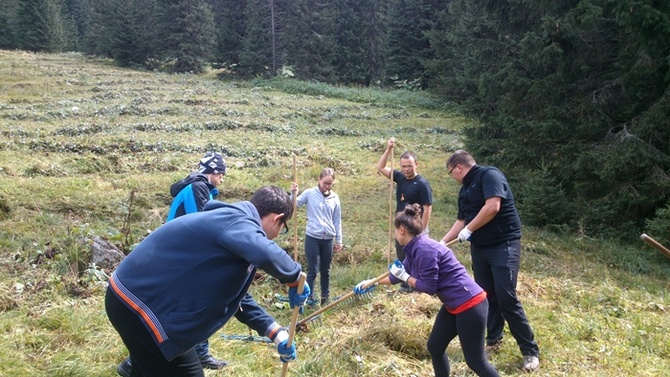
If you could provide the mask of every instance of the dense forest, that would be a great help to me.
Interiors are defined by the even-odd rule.
[[[200,72],[210,66],[232,77],[246,78],[284,76],[342,85],[378,86],[433,91],[457,109],[478,121],[463,134],[466,148],[483,164],[498,165],[511,179],[525,224],[577,231],[583,235],[631,237],[645,229],[663,240],[670,240],[670,3],[666,0],[488,0],[480,1],[448,0],[3,0],[0,4],[0,48],[45,52],[75,51],[114,59],[119,65],[172,72]]]

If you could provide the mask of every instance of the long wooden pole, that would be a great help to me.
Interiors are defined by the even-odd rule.
[[[668,258],[670,258],[670,250],[668,249],[658,242],[651,237],[646,234],[642,234],[640,237],[642,241],[643,241],[647,244],[655,248]]]
[[[394,215],[394,207],[393,192],[394,186],[393,177],[394,173],[393,169],[394,151],[394,146],[390,151],[389,156],[390,161],[389,186],[389,226],[388,245],[387,264],[390,264],[391,256],[393,254],[394,246],[394,229],[393,225]]]
[[[293,229],[294,235],[293,233],[294,253],[294,260],[298,262],[298,227],[297,204],[297,200],[298,192],[297,190],[293,192]],[[296,157],[297,156],[293,155],[293,182],[298,183],[297,178],[297,170]]]
[[[294,306],[291,321],[289,328],[289,337],[287,341],[287,347],[291,347],[293,343],[295,332],[296,332],[297,320],[299,314],[300,308],[299,306]],[[298,294],[302,294],[306,277],[305,273],[301,272],[299,279],[299,283],[297,289]],[[282,368],[281,377],[285,377],[288,369],[288,362],[284,362]]]

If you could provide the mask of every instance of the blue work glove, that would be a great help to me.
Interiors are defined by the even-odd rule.
[[[298,294],[297,290],[297,286],[290,286],[288,291],[289,295],[289,300],[290,308],[293,308],[299,305],[301,314],[304,310],[303,306],[304,306],[311,293],[309,285],[305,281],[302,293]]]
[[[459,232],[458,237],[457,237],[460,242],[466,241],[470,241],[472,233],[466,226]]]
[[[410,277],[410,274],[406,272],[404,265],[399,260],[395,260],[394,263],[390,264],[389,266],[389,270],[392,275],[404,282],[407,282]]]
[[[373,290],[377,284],[377,283],[371,285],[369,284],[375,279],[368,279],[363,281],[362,281],[355,286],[353,290],[354,293],[358,295],[367,293]],[[370,285],[369,287],[365,288],[362,287],[369,285]]]
[[[294,342],[288,347],[288,332],[285,330],[281,330],[273,340],[277,346],[277,350],[280,356],[280,360],[285,363],[297,358],[296,348]]]

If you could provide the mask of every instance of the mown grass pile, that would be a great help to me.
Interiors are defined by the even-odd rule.
[[[374,168],[389,136],[398,138],[402,150],[414,150],[419,156],[419,172],[429,180],[435,193],[431,234],[439,238],[455,220],[457,184],[448,178],[443,165],[449,153],[462,146],[459,132],[469,121],[448,112],[448,105],[420,92],[388,92],[372,89],[341,88],[284,80],[240,82],[218,80],[214,71],[203,75],[172,75],[119,69],[105,61],[69,54],[55,55],[0,51],[0,376],[116,376],[115,367],[127,353],[105,316],[103,303],[104,283],[91,276],[84,239],[102,235],[126,252],[164,220],[170,201],[168,186],[194,169],[200,156],[211,149],[225,154],[229,170],[220,189],[222,201],[244,200],[260,185],[274,184],[289,190],[295,156],[300,187],[313,186],[322,167],[333,167],[338,174],[335,190],[342,198],[346,250],[335,257],[332,282],[333,296],[347,293],[358,281],[384,273],[387,261],[389,185]],[[670,368],[669,313],[670,262],[643,244],[629,245],[525,228],[523,265],[518,290],[542,351],[541,376],[665,375]],[[296,336],[300,359],[290,364],[289,376],[431,376],[433,371],[424,345],[439,304],[433,296],[396,294],[393,289],[378,288],[370,301],[339,307],[325,313]],[[231,362],[224,371],[207,371],[207,376],[277,376],[281,367],[273,347],[264,343],[221,339],[220,334],[248,335],[250,331],[234,319],[211,339],[213,354]],[[250,291],[281,322],[288,324],[290,312],[274,295],[286,292],[274,279],[261,275]],[[502,349],[490,358],[504,376],[520,375],[520,354],[512,338],[507,333]],[[457,341],[448,350],[454,376],[471,375],[463,360]],[[463,264],[470,266],[467,245],[453,247]],[[292,255],[294,240],[289,235],[277,240]],[[304,233],[305,214],[298,211],[299,235]]]

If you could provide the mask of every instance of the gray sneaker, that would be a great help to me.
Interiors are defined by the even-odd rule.
[[[523,356],[523,365],[522,369],[527,372],[531,372],[536,370],[539,369],[540,364],[539,359],[537,356],[529,355],[525,355],[527,356]]]

